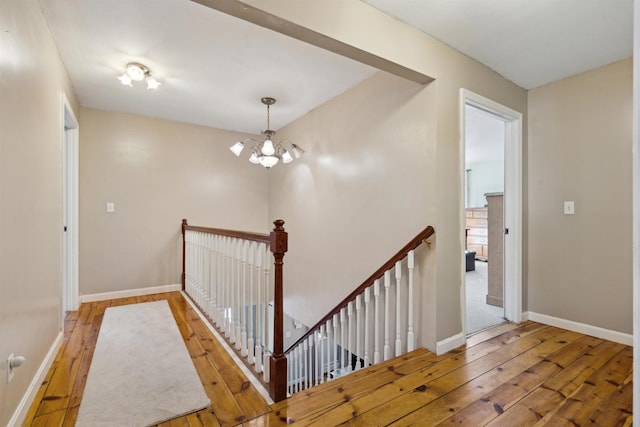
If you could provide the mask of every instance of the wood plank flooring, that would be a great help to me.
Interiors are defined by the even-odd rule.
[[[74,426],[102,319],[105,309],[114,306],[167,299],[207,394],[212,402],[212,407],[157,425],[161,427],[188,426],[233,426],[271,411],[270,407],[246,377],[179,292],[169,293],[82,304],[78,312],[69,313],[66,319],[64,340],[59,352],[28,413],[25,426]]]
[[[161,424],[160,427],[179,426],[282,426],[286,425],[315,426],[354,425],[369,426],[450,425],[481,426],[577,426],[628,426],[632,424],[632,351],[631,347],[536,323],[504,324],[470,337],[466,345],[444,355],[437,356],[425,350],[419,350],[305,391],[269,407],[205,326],[179,292],[84,304],[77,313],[69,313],[63,345],[29,413],[26,425],[41,426],[72,426],[75,420],[104,310],[110,306],[164,299],[168,300],[207,393],[213,402],[211,408]]]

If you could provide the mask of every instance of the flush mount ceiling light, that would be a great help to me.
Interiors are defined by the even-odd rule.
[[[121,75],[117,77],[123,85],[132,86],[133,81],[139,82],[145,80],[147,83],[147,89],[151,89],[155,90],[162,84],[156,80],[152,77],[151,72],[148,67],[143,64],[135,62],[131,62],[126,65],[125,72]]]
[[[305,151],[301,147],[286,140],[281,141],[276,144],[272,141],[272,137],[277,133],[270,129],[270,106],[276,103],[276,99],[269,97],[262,97],[261,101],[267,108],[267,128],[261,132],[266,138],[261,142],[248,138],[243,141],[238,141],[229,148],[236,156],[240,156],[246,144],[251,144],[251,153],[249,161],[254,164],[259,164],[268,169],[276,165],[281,159],[283,163],[289,163],[296,159],[300,158]]]

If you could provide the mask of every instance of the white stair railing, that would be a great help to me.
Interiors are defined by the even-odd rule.
[[[314,326],[285,352],[283,347],[282,264],[288,241],[282,220],[275,221],[276,229],[269,235],[191,226],[183,219],[183,284],[185,292],[237,352],[269,388],[274,401],[281,400],[292,394],[332,380],[349,373],[403,354],[416,348],[415,337],[420,334],[414,315],[414,297],[415,249],[434,233],[433,227],[428,227],[413,239]]]
[[[414,299],[415,249],[434,233],[433,227],[427,227],[344,300],[315,325],[285,352],[290,367],[288,371],[287,390],[288,396],[313,386],[327,382],[354,371],[401,355],[415,349],[416,323],[414,317]]]
[[[183,220],[184,246],[184,290],[201,311],[247,362],[257,374],[262,375],[264,382],[269,383],[269,373],[268,369],[271,350],[269,346],[273,341],[269,324],[272,291],[270,286],[272,259],[270,248],[270,236],[258,234],[189,226]]]

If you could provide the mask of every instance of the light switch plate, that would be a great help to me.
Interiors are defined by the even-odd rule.
[[[108,202],[106,206],[106,209],[107,213],[114,213],[115,211],[115,204],[112,202]]]
[[[575,213],[575,205],[574,201],[564,201],[564,214],[567,215],[574,215]]]

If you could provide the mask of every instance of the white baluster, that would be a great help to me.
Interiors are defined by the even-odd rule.
[[[374,364],[380,363],[380,347],[379,343],[380,331],[380,301],[379,303],[380,296],[380,292],[379,279],[375,279],[374,284],[375,313],[374,332]]]
[[[340,311],[341,341],[340,339],[341,347],[341,358],[342,364],[341,374],[347,372],[347,356],[344,351],[349,351],[346,349],[347,345],[346,318],[346,311],[344,307]]]
[[[204,307],[205,300],[206,298],[204,294],[204,285],[203,287],[204,279],[203,275],[204,273],[203,262],[204,264],[203,244],[204,234],[199,232],[198,241],[198,262],[197,266],[198,276],[198,290],[199,288],[198,297],[198,304],[200,308]]]
[[[193,239],[193,231],[189,231],[189,236],[188,251],[187,262],[188,276],[187,281],[189,288],[189,294],[193,300],[194,296],[193,275],[193,260],[194,256]]]
[[[211,292],[211,257],[209,245],[209,242],[211,235],[207,233],[204,237],[204,265],[205,263],[204,270],[205,281],[203,285],[205,289],[206,297],[205,307],[204,311],[208,318],[210,317],[211,303],[212,299]]]
[[[190,256],[191,258],[190,249],[190,236],[191,232],[186,229],[184,237],[185,241],[184,245],[185,257],[184,266],[185,272],[185,290],[188,295],[191,295],[190,288]]]
[[[304,368],[305,380],[305,389],[309,389],[311,387],[312,371],[312,366],[311,362],[313,351],[313,334],[304,341],[309,344],[304,346],[305,351],[305,364]],[[306,350],[308,346],[308,351]]]
[[[331,380],[331,369],[332,363],[331,365],[332,345],[333,340],[332,331],[332,321],[330,317],[326,323],[326,332],[327,336],[326,343],[326,366],[327,366],[326,370],[327,374],[326,376],[327,382]],[[324,374],[323,377],[324,379]]]
[[[209,295],[208,313],[208,318],[212,320],[215,312],[215,303],[216,299],[215,290],[215,260],[214,256],[213,247],[214,235],[209,234],[207,240],[207,256],[209,267],[208,281]]]
[[[259,373],[262,369],[262,318],[262,301],[261,297],[262,281],[263,276],[262,272],[263,262],[263,252],[261,249],[261,244],[257,244],[255,255],[256,281],[256,324],[255,361],[255,365],[254,369]]]
[[[290,397],[294,392],[292,388],[291,381],[293,377],[293,352],[290,352],[285,355],[287,359],[287,396]]]
[[[300,346],[295,346],[291,352],[292,356],[292,375],[290,379],[292,383],[292,387],[293,393],[298,393],[298,371],[299,355],[298,351]]]
[[[396,358],[402,354],[401,329],[401,312],[402,314],[401,305],[401,262],[397,261],[395,265],[396,291],[396,330],[395,353]]]
[[[335,313],[333,319],[334,341],[334,378],[338,378],[340,375],[340,366],[338,356],[338,346],[339,336],[338,332],[339,320],[339,314]]]
[[[215,316],[215,322],[218,327],[221,327],[223,323],[223,319],[221,316],[221,312],[223,305],[224,262],[223,261],[224,259],[222,249],[222,236],[217,235],[215,244],[216,246],[216,267],[217,271],[216,278],[217,282],[216,286],[217,300],[217,304]]]
[[[255,360],[254,322],[254,290],[255,284],[254,280],[255,260],[255,254],[256,242],[251,242],[248,249],[249,277],[249,291],[248,314],[248,333],[247,342],[248,360],[249,364],[253,364]]]
[[[265,383],[269,383],[270,379],[270,364],[269,360],[270,354],[267,349],[268,348],[264,347],[263,358],[263,367],[262,365],[263,380]]]
[[[208,237],[207,233],[203,233],[201,241],[202,249],[201,247],[202,255],[202,284],[203,294],[202,307],[202,311],[206,314],[209,303],[208,282],[208,267],[207,250],[206,241]]]
[[[324,325],[319,326],[319,332],[315,334],[316,338],[316,352],[315,356],[316,372],[316,381],[313,386],[324,383],[324,376],[322,370],[324,353],[322,350],[322,343],[324,339]]]
[[[362,354],[362,350],[361,345],[362,340],[361,333],[362,335],[361,312],[361,307],[362,293],[356,296],[355,304],[356,318],[355,326],[356,330],[356,358],[355,371],[359,370],[361,367],[360,359]]]
[[[223,327],[224,333],[226,338],[229,338],[230,335],[229,330],[230,319],[229,318],[230,310],[229,312],[230,300],[230,284],[232,277],[232,261],[230,256],[231,248],[231,238],[225,236],[224,247],[224,257],[225,271],[223,297],[224,298],[223,311],[224,318]]]
[[[263,325],[264,329],[263,336],[264,357],[263,364],[266,372],[270,366],[270,349],[271,335],[269,321],[269,290],[271,285],[269,280],[270,276],[270,269],[272,262],[272,256],[268,245],[266,243],[263,248],[264,254],[264,261],[263,265],[264,269],[263,296],[264,300],[263,305],[264,309],[263,318]]]
[[[197,287],[198,291],[197,296],[197,304],[202,308],[202,246],[201,242],[202,238],[202,233],[198,233],[197,240],[197,256],[196,258],[197,262],[196,266],[197,280]]]
[[[415,350],[415,340],[413,328],[413,306],[414,302],[413,297],[413,281],[414,259],[414,252],[415,251],[411,250],[408,255],[408,298],[408,322],[407,345],[407,351],[409,352]]]
[[[200,248],[199,243],[200,233],[196,233],[194,240],[194,299],[196,304],[200,307],[200,289],[199,285],[200,279],[199,275],[200,273],[199,265],[200,259],[200,254],[199,250]]]
[[[240,308],[239,312],[240,316],[239,327],[240,331],[239,333],[240,345],[235,347],[241,351],[241,355],[246,357],[248,353],[247,350],[247,329],[246,331],[247,323],[246,316],[247,308],[247,294],[246,290],[247,284],[247,249],[248,241],[244,240],[242,244],[241,257],[242,255],[242,276],[240,294]]]
[[[208,272],[207,257],[206,244],[207,234],[202,232],[200,241],[201,247],[201,284],[202,294],[201,303],[202,311],[206,313],[207,307],[209,303],[209,299],[207,283],[208,279]]]
[[[353,327],[354,323],[353,318],[353,301],[350,301],[347,306],[348,320],[347,328],[348,332],[347,367],[347,372],[352,372],[352,355],[354,350],[353,335]]]
[[[234,275],[234,281],[232,282],[233,290],[232,319],[233,325],[233,329],[231,332],[233,339],[231,342],[237,347],[240,339],[239,322],[239,305],[240,303],[239,299],[241,278],[241,255],[240,257],[241,240],[235,238],[234,263],[235,270]]]
[[[364,367],[369,367],[369,351],[370,341],[369,343],[370,327],[369,325],[370,321],[370,292],[371,287],[369,287],[364,290],[364,303],[365,307],[364,320]]]
[[[389,343],[390,327],[390,297],[389,293],[391,280],[390,277],[390,272],[388,269],[384,274],[385,301],[384,336],[384,345],[383,356],[385,361],[390,358],[390,347]]]
[[[190,295],[190,285],[189,281],[190,271],[190,231],[186,229],[184,236],[185,242],[184,240],[185,261],[184,259],[185,286],[185,290],[188,295]]]
[[[296,348],[297,352],[297,356],[298,360],[296,376],[296,392],[303,390],[303,351],[304,343],[300,343]]]

